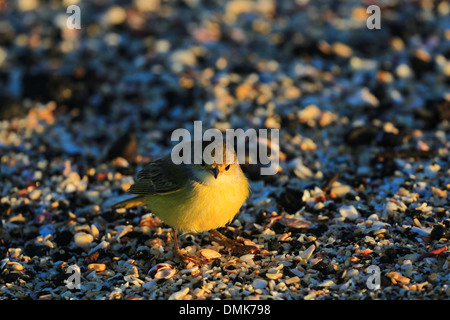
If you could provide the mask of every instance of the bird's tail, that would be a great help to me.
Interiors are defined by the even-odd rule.
[[[145,204],[145,197],[143,196],[136,196],[117,203],[113,205],[112,204],[112,208],[123,208],[127,209],[139,206]]]

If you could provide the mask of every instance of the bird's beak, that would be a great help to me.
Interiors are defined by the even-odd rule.
[[[219,171],[218,167],[214,167],[213,169],[212,167],[212,173],[215,178],[216,179],[217,179],[219,172]]]

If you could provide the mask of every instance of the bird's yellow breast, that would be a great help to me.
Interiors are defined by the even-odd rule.
[[[248,181],[241,172],[241,175],[229,177],[224,176],[210,184],[206,185],[198,183],[190,183],[178,191],[169,194],[161,195],[160,194],[150,195],[146,197],[146,202],[151,211],[167,224],[182,232],[200,232],[215,229],[223,226],[231,221],[247,198],[249,194],[249,188]]]

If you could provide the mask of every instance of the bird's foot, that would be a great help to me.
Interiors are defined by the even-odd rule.
[[[175,249],[176,253],[178,256],[186,266],[192,263],[195,265],[200,266],[206,264],[211,261],[208,259],[204,259],[199,257],[193,256],[183,252],[179,249]]]
[[[200,266],[207,263],[208,261],[195,256],[190,255],[182,251],[178,245],[177,234],[175,229],[173,229],[174,245],[174,249],[175,253],[181,260],[184,264],[186,266],[192,263],[196,265]]]
[[[216,230],[211,230],[212,235],[216,237],[218,243],[228,248],[233,248],[239,246],[245,246],[244,240],[237,240],[231,239],[227,237],[218,231]]]
[[[239,239],[237,240],[231,239],[227,237],[218,231],[216,230],[211,230],[211,233],[218,238],[218,243],[222,245],[231,250],[233,254],[237,254],[241,255],[251,253],[256,253],[260,252],[259,248],[257,246],[253,245],[246,245],[245,243],[245,239],[243,240]]]

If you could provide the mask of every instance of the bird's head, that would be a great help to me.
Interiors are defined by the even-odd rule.
[[[223,148],[219,149],[219,147],[212,149],[211,153],[211,158],[206,157],[200,165],[194,166],[194,170],[199,172],[197,173],[202,176],[201,180],[206,181],[212,178],[219,180],[223,177],[232,177],[239,174],[242,174],[242,171],[238,162],[236,154],[231,147],[227,147],[224,142]],[[215,156],[216,150],[223,150],[217,157]]]

